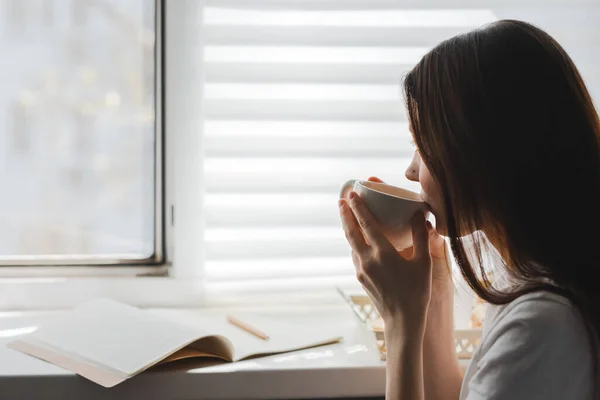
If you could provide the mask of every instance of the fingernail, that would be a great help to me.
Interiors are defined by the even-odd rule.
[[[349,195],[349,197],[351,200],[355,199],[357,195],[356,192],[352,191],[351,191]]]
[[[338,205],[340,208],[343,207],[344,203],[344,200],[343,199],[339,199],[338,201]]]

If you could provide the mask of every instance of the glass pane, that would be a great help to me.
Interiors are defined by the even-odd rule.
[[[155,74],[155,3],[149,0],[0,0],[0,47],[3,53],[0,74],[0,180],[4,188],[0,197],[0,259],[81,257],[124,258],[146,258],[154,253],[154,202],[155,134],[154,130]]]

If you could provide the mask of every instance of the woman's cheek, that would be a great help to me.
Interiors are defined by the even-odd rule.
[[[439,215],[443,211],[441,205],[441,198],[439,190],[436,183],[433,180],[431,176],[428,172],[425,172],[420,178],[424,199],[428,204],[434,213]]]
[[[436,200],[437,196],[436,189],[431,176],[425,167],[422,164],[419,175],[419,180],[423,191],[428,201],[432,201]]]

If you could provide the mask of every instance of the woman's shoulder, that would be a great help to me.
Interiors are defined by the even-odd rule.
[[[537,292],[521,296],[507,305],[489,307],[492,312],[486,317],[484,334],[466,373],[461,396],[465,398],[472,394],[473,398],[524,399],[542,399],[589,398],[592,391],[592,360],[589,343],[584,323],[575,306],[566,298],[547,292]]]
[[[487,307],[489,312],[486,321],[490,323],[492,327],[500,324],[504,324],[516,321],[532,326],[545,325],[549,323],[564,322],[570,321],[579,324],[583,322],[577,309],[568,299],[557,294],[546,291],[538,291],[523,295],[507,304],[498,306],[490,305]]]
[[[482,342],[483,347],[497,340],[499,336],[506,335],[512,336],[517,344],[536,346],[542,343],[551,347],[556,351],[567,350],[573,355],[577,353],[589,353],[589,345],[584,322],[577,308],[565,297],[545,291],[540,291],[524,295],[505,305],[499,306],[489,306],[489,311],[485,323],[485,336]]]

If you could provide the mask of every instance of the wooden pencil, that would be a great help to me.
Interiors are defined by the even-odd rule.
[[[269,336],[260,330],[252,326],[236,317],[231,315],[227,315],[228,322],[247,332],[252,334],[257,337],[263,340],[268,340]]]

